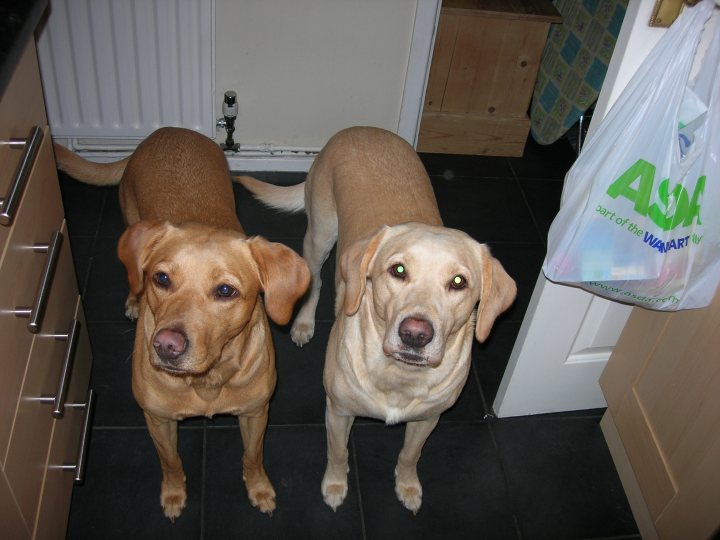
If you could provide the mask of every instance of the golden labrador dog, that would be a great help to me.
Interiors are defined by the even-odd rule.
[[[289,321],[294,303],[308,288],[310,274],[304,261],[291,249],[259,237],[247,238],[236,216],[231,180],[224,154],[212,140],[186,129],[163,128],[148,136],[129,158],[112,164],[89,163],[63,147],[55,146],[59,168],[78,180],[97,185],[119,183],[120,202],[128,228],[120,238],[117,253],[127,270],[130,293],[126,307],[128,316],[138,317],[132,364],[132,385],[134,396],[144,412],[148,430],[158,452],[163,475],[160,499],[165,515],[174,521],[186,504],[185,476],[177,447],[177,421],[192,416],[226,413],[237,415],[244,447],[243,476],[251,504],[269,515],[275,507],[275,492],[263,466],[263,442],[268,416],[268,405],[276,383],[275,359],[266,312],[279,325]]]
[[[470,368],[473,335],[481,342],[486,339],[497,316],[509,307],[516,295],[516,285],[486,247],[462,232],[443,227],[429,178],[417,155],[405,141],[390,132],[374,128],[358,127],[345,130],[332,137],[314,162],[304,184],[287,187],[272,186],[248,177],[235,178],[266,204],[287,211],[307,210],[308,226],[302,250],[312,273],[311,290],[293,325],[290,335],[301,346],[313,336],[315,311],[319,297],[321,267],[337,239],[336,316],[327,348],[323,379],[326,392],[327,465],[321,487],[325,502],[335,510],[347,496],[348,440],[354,416],[367,416],[384,420],[388,424],[407,422],[404,444],[395,469],[395,491],[403,506],[416,513],[421,506],[422,488],[416,471],[421,449],[437,423],[441,413],[453,405],[464,387]]]

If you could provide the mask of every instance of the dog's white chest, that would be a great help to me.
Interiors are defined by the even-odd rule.
[[[398,392],[390,392],[383,394],[384,398],[377,415],[379,418],[384,420],[386,424],[391,425],[413,419],[419,415],[422,416],[425,412],[428,396],[411,396]]]
[[[388,425],[393,425],[402,422],[405,418],[405,410],[395,407],[389,406],[385,408],[385,423]]]

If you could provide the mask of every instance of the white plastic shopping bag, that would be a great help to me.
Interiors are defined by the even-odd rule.
[[[549,231],[548,252],[542,269],[549,280],[574,285],[608,298],[653,309],[668,310],[702,307],[710,304],[720,281],[720,33],[717,28],[694,79],[689,79],[698,44],[714,6],[713,0],[704,0],[693,8],[687,8],[662,37],[601,123],[566,176],[563,204]]]

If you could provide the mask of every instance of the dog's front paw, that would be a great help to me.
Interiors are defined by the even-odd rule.
[[[346,496],[348,488],[347,483],[330,483],[322,486],[322,492],[325,503],[335,511],[343,503]]]
[[[344,501],[347,495],[348,487],[347,478],[331,478],[331,476],[326,470],[321,486],[321,490],[325,503],[335,511]]]
[[[269,479],[262,468],[258,471],[254,471],[252,474],[243,472],[243,480],[248,493],[248,498],[253,506],[265,514],[272,515],[272,511],[275,510],[275,492]]]
[[[161,485],[161,505],[164,511],[164,515],[172,521],[179,517],[186,504],[185,477],[181,472],[179,476],[175,475],[171,478],[164,478]]]
[[[292,340],[296,345],[301,347],[310,341],[314,334],[315,323],[313,319],[309,322],[304,322],[297,319],[296,320],[291,329],[290,335]]]
[[[139,305],[138,300],[136,296],[130,293],[127,298],[125,305],[125,314],[127,318],[131,320],[135,320],[138,318],[139,310]]]
[[[409,510],[416,514],[421,507],[422,499],[422,488],[418,478],[417,477],[413,478],[401,479],[396,470],[395,492],[400,502]]]
[[[253,507],[271,516],[276,507],[276,503],[275,500],[276,494],[272,485],[266,478],[264,481],[257,482],[251,486],[246,482],[246,488],[248,493],[248,497]]]

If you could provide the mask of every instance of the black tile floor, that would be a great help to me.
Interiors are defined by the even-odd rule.
[[[489,246],[519,284],[516,304],[499,320],[485,345],[474,344],[472,373],[457,405],[445,414],[425,446],[418,470],[424,488],[423,503],[417,516],[404,509],[394,496],[393,471],[405,428],[359,418],[351,432],[350,489],[346,502],[335,513],[324,504],[319,490],[325,462],[324,397],[321,379],[324,349],[332,321],[332,259],[327,264],[315,338],[301,350],[290,341],[287,327],[272,327],[277,354],[278,386],[271,404],[264,463],[276,490],[278,507],[270,518],[250,507],[241,476],[242,444],[234,417],[196,418],[180,423],[179,446],[187,478],[188,503],[182,515],[173,524],[163,516],[159,502],[160,466],[142,415],[131,394],[130,367],[134,327],[123,315],[127,289],[125,271],[115,255],[115,244],[123,229],[116,187],[90,187],[61,176],[64,201],[94,356],[91,384],[98,394],[85,484],[74,488],[67,538],[75,539],[227,539],[238,538],[319,539],[569,539],[640,538],[599,426],[602,410],[497,420],[493,415],[492,404],[544,257],[546,232],[558,207],[563,177],[575,157],[568,143],[563,141],[544,148],[529,141],[523,158],[423,155],[446,226],[462,229]],[[248,234],[260,234],[300,251],[306,223],[304,215],[282,216],[260,206],[242,187],[234,186],[238,212]],[[303,174],[268,173],[255,176],[283,183],[301,181]]]

